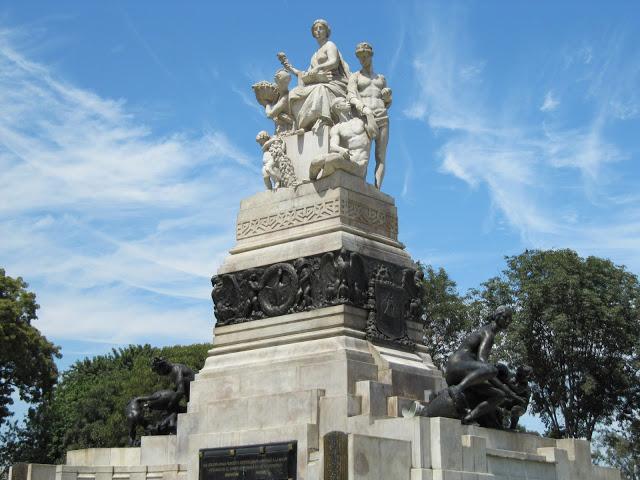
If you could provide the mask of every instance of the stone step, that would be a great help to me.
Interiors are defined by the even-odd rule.
[[[356,382],[356,395],[361,396],[361,415],[368,415],[372,417],[388,417],[387,397],[392,394],[392,385],[374,381],[366,380]]]
[[[301,391],[285,392],[281,394],[246,397],[209,402],[195,410],[179,415],[178,424],[178,437],[186,431],[190,434],[199,433],[214,433],[305,424],[318,424],[320,398],[324,396],[324,390],[318,389],[310,389]]]
[[[412,405],[415,400],[410,398],[398,396],[392,396],[387,398],[387,415],[390,417],[402,417],[402,409],[408,409]]]

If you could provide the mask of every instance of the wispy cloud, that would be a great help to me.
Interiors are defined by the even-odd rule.
[[[545,96],[542,104],[540,108],[541,111],[546,112],[554,111],[558,107],[560,103],[558,99],[554,95],[552,91],[548,91]]]
[[[122,14],[126,25],[137,41],[147,53],[152,60],[167,77],[174,81],[176,80],[174,74],[169,70],[156,52],[145,38],[139,31],[132,19],[123,9]]]
[[[485,62],[481,61],[476,63],[467,65],[462,65],[460,68],[460,77],[463,81],[467,81],[475,79],[479,77],[484,69],[485,65]]]
[[[406,31],[406,24],[402,19],[398,26],[397,31],[396,38],[397,38],[394,50],[392,55],[388,64],[387,72],[387,78],[391,80],[394,78],[395,72],[399,61],[401,57],[404,52],[405,47]],[[354,64],[351,68],[355,71],[358,66]]]
[[[243,104],[248,107],[261,116],[264,116],[264,109],[258,104],[256,99],[249,94],[247,90],[238,87],[232,84],[231,89],[241,100]]]
[[[445,9],[431,12],[416,40],[420,46],[413,59],[417,91],[416,100],[404,109],[406,117],[423,120],[438,133],[443,142],[440,151],[441,171],[459,178],[473,188],[487,188],[493,207],[520,233],[524,244],[542,247],[575,247],[586,253],[611,255],[640,269],[640,233],[638,229],[640,210],[638,203],[627,203],[624,214],[609,200],[614,192],[619,196],[640,180],[637,169],[629,169],[627,162],[640,146],[636,138],[634,147],[610,134],[611,122],[636,118],[638,101],[637,86],[640,82],[640,57],[630,49],[623,36],[615,35],[609,42],[576,50],[568,63],[566,53],[558,52],[554,71],[531,82],[529,74],[510,79],[507,89],[495,98],[485,86],[484,75],[499,78],[502,72],[492,72],[490,66],[474,52],[472,44],[467,42],[463,15],[453,16]],[[540,93],[538,84],[555,82],[563,96],[562,116],[541,118],[537,110],[547,113],[558,109],[560,98],[554,89],[547,88]],[[528,98],[545,97],[540,106],[527,109]],[[543,71],[542,65],[531,64],[531,70]],[[578,113],[572,116],[563,114],[573,107]],[[609,237],[609,232],[616,232],[616,238]]]
[[[154,135],[152,128],[139,122],[123,100],[106,99],[70,84],[45,65],[30,60],[14,43],[14,32],[0,31],[0,157],[0,261],[10,275],[21,275],[35,286],[41,306],[39,326],[54,339],[89,339],[108,342],[151,341],[158,339],[174,342],[208,339],[212,324],[208,277],[214,272],[233,240],[233,220],[239,199],[257,189],[259,174],[251,159],[221,131],[204,132],[195,136],[180,132],[162,136]]]

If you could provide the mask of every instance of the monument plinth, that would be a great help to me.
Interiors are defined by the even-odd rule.
[[[332,175],[313,182],[308,181],[293,188],[284,188],[259,193],[242,201],[237,219],[236,232],[237,242],[219,270],[219,273],[227,273],[287,260],[314,255],[343,248],[383,260],[387,260],[402,266],[415,269],[415,265],[398,240],[398,218],[394,200],[360,178],[339,170]]]
[[[434,480],[523,479],[617,479],[618,471],[592,466],[588,441],[560,440],[464,424],[487,410],[482,400],[491,399],[489,413],[496,413],[501,400],[496,396],[477,397],[476,404],[461,408],[454,402],[471,399],[462,388],[445,390],[443,374],[433,364],[422,343],[423,319],[422,274],[398,238],[398,218],[393,198],[380,190],[385,170],[391,92],[384,77],[372,71],[373,47],[364,41],[355,48],[362,70],[352,73],[339,50],[329,39],[329,24],[318,19],[311,30],[319,45],[307,70],[295,69],[283,53],[277,54],[284,68],[275,74],[275,83],[260,81],[252,87],[267,116],[274,120],[275,133],[260,132],[256,138],[261,149],[266,190],[242,201],[237,219],[235,245],[212,280],[216,320],[213,345],[205,364],[190,385],[187,412],[178,414],[176,435],[142,436],[140,448],[69,451],[66,465],[54,467],[56,480],[214,480],[218,478]],[[498,381],[496,372],[474,352],[471,340],[468,353],[476,362],[471,367],[456,363],[464,379],[478,365],[486,370],[486,379]],[[370,152],[375,143],[374,185],[365,182]],[[441,403],[453,418],[410,416],[436,410]],[[490,339],[483,348],[490,349],[496,329],[491,324],[476,334]],[[295,75],[299,84],[289,92],[291,76]],[[521,400],[515,393],[505,390],[515,403]]]

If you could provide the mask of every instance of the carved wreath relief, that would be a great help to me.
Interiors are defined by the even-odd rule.
[[[218,325],[227,325],[341,304],[348,304],[367,309],[368,317],[366,332],[368,339],[410,348],[414,346],[407,334],[406,320],[419,320],[422,312],[421,270],[407,269],[342,249],[337,251],[228,274],[212,277],[214,310]]]

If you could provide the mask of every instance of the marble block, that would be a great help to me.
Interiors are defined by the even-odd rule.
[[[337,250],[342,248],[407,267],[415,267],[414,262],[398,240],[398,227],[397,212],[393,198],[381,192],[361,179],[345,172],[338,171],[326,178],[312,183],[304,183],[296,188],[286,188],[258,193],[242,201],[237,218],[236,237],[237,242],[218,271],[222,274]]]
[[[329,152],[329,128],[325,127],[321,127],[316,134],[310,131],[300,135],[293,135],[285,136],[286,153],[293,165],[294,171],[298,180],[309,180],[309,168],[313,159],[319,155],[326,154]]]
[[[348,440],[348,471],[350,480],[410,480],[410,471],[407,467],[411,461],[411,442],[354,434],[350,434]]]

